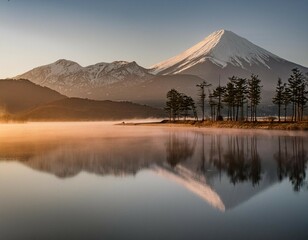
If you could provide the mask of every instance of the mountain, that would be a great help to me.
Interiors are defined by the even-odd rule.
[[[42,87],[27,80],[0,80],[0,105],[6,112],[10,113],[14,113],[26,110],[42,104],[66,98],[67,97],[57,92],[46,87]]]
[[[62,59],[48,65],[38,67],[16,77],[17,78],[26,78],[37,84],[48,87],[70,97],[78,97],[99,100],[128,101],[144,104],[149,104],[156,107],[163,107],[165,103],[166,94],[172,87],[196,99],[197,99],[197,90],[196,85],[204,80],[212,83],[213,87],[217,86],[220,78],[221,84],[225,84],[230,76],[250,77],[252,73],[259,75],[263,86],[263,102],[271,102],[272,97],[278,77],[281,77],[285,82],[290,75],[293,68],[297,67],[305,73],[308,72],[308,68],[296,64],[283,59],[241,37],[230,31],[221,30],[211,34],[202,41],[191,48],[176,56],[161,63],[155,65],[150,69],[146,69],[140,66],[135,62],[131,62],[119,61],[111,63],[100,63],[85,67],[80,66],[78,63]]]
[[[162,118],[166,116],[163,110],[143,105],[126,102],[100,101],[77,98],[66,98],[60,100],[44,104],[14,115],[14,120],[31,121],[85,121],[108,120],[117,120],[138,118],[142,119],[147,118]]]
[[[139,66],[136,62],[126,62],[122,61],[110,63],[100,63],[86,67],[81,66],[75,62],[61,59],[54,63],[36,68],[18,76],[15,78],[26,78],[39,85],[46,86],[70,97],[75,97],[88,98],[96,100],[131,101],[142,104],[149,104],[156,107],[160,107],[164,106],[166,93],[172,88],[176,88],[181,91],[194,96],[196,95],[196,90],[195,85],[203,81],[201,78],[191,75],[183,75],[157,76],[150,74],[148,70]]]
[[[24,78],[42,86],[46,86],[69,96],[77,96],[84,97],[91,94],[94,89],[101,88],[115,84],[119,84],[124,87],[144,82],[152,76],[147,70],[141,67],[135,62],[118,61],[110,63],[99,63],[85,67],[80,66],[78,63],[64,59],[60,59],[54,63],[38,67],[16,77],[17,78]]]
[[[167,60],[157,64],[152,67],[151,73],[163,75],[178,74],[189,74],[198,76],[210,82],[215,86],[218,85],[219,75],[223,83],[227,82],[228,77],[235,75],[242,77],[249,77],[253,73],[258,75],[262,79],[262,83],[266,90],[272,90],[277,81],[278,76],[285,80],[289,77],[292,68],[298,67],[304,72],[308,72],[308,68],[299,65],[288,61],[275,55],[230,31],[224,30],[220,30],[213,33],[197,44],[180,54]]]

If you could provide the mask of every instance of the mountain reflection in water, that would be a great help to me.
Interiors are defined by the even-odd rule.
[[[307,137],[299,136],[270,136],[255,133],[246,135],[222,134],[209,134],[205,132],[196,132],[190,141],[177,133],[171,133],[167,142],[167,160],[171,168],[168,170],[179,176],[186,180],[186,184],[190,181],[194,186],[194,181],[198,181],[204,187],[212,189],[212,195],[214,193],[220,196],[219,200],[214,202],[208,199],[209,192],[205,190],[207,197],[203,196],[210,204],[221,210],[232,208],[248,199],[270,186],[287,178],[291,181],[294,191],[300,191],[301,187],[307,186],[306,176],[307,160],[308,160],[305,145],[307,141]],[[183,168],[190,173],[190,177],[182,176]],[[224,205],[219,202],[223,201]]]
[[[17,161],[33,169],[52,174],[60,178],[73,177],[83,171],[103,176],[108,175],[120,176],[133,175],[143,169],[148,169],[167,179],[171,180],[187,189],[221,211],[233,208],[249,199],[272,185],[285,179],[289,179],[295,192],[307,187],[306,173],[307,163],[307,137],[305,133],[294,136],[284,132],[273,132],[269,136],[268,132],[258,131],[218,131],[174,129],[156,129],[150,128],[144,132],[138,127],[122,127],[114,126],[110,128],[119,129],[123,134],[112,135],[112,130],[89,134],[83,137],[82,131],[78,136],[63,134],[41,138],[21,137],[17,134],[11,139],[9,135],[0,137],[0,161]]]

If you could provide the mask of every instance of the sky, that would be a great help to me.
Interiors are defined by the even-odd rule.
[[[110,62],[119,60],[134,61],[144,67],[149,67],[161,61],[176,55],[199,42],[213,32],[222,29],[230,30],[273,53],[281,57],[304,66],[308,67],[308,0],[260,0],[256,1],[240,0],[154,0],[63,0],[0,0],[0,78],[12,77],[25,72],[35,67],[51,63],[59,59],[66,59],[75,61],[84,66],[102,62]]]

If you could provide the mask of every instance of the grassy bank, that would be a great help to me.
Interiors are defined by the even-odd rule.
[[[267,121],[251,122],[243,122],[221,121],[194,121],[190,120],[184,121],[180,120],[178,121],[172,121],[164,120],[164,121],[153,123],[145,123],[127,124],[130,125],[145,125],[158,126],[181,127],[193,127],[216,128],[224,128],[247,129],[258,129],[281,130],[303,130],[308,131],[308,121],[300,122],[271,122]]]

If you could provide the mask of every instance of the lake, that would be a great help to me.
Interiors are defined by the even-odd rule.
[[[180,239],[308,239],[308,191],[307,170],[308,132],[284,131],[213,129],[129,126],[115,125],[111,123],[89,122],[87,123],[46,123],[0,124],[0,239]]]

